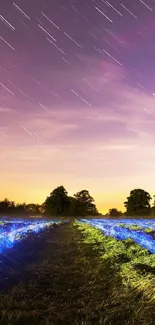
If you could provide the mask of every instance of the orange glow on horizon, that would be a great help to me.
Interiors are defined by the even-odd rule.
[[[54,188],[60,185],[60,184],[53,186],[49,189],[39,189],[38,187],[34,188],[34,185],[29,187],[29,185],[22,187],[22,186],[18,184],[16,188],[10,187],[8,190],[7,186],[0,191],[0,199],[3,200],[4,198],[8,198],[8,199],[13,201],[16,203],[27,203],[25,204],[31,203],[42,204],[45,200],[46,198]],[[82,187],[75,190],[69,190],[69,195],[73,195],[74,194],[78,191],[82,189],[88,189],[90,193],[93,197],[98,210],[100,213],[104,214],[108,213],[109,209],[113,208],[117,208],[119,210],[123,212],[125,211],[124,202],[129,194],[130,193],[124,194],[126,193],[116,193],[108,192],[104,193],[104,191],[101,193],[92,193],[91,190],[90,191],[88,187]],[[64,187],[68,190],[66,185],[66,187]]]

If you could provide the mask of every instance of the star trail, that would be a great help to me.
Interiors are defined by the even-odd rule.
[[[155,116],[154,112],[155,104],[155,46],[154,41],[155,19],[155,0],[122,0],[104,0],[70,0],[66,1],[60,0],[1,0],[0,11],[0,143],[2,184],[1,195],[12,197],[15,201],[18,197],[43,201],[47,193],[61,182],[72,192],[78,188],[89,188],[101,208],[110,202],[118,206],[132,186],[146,187],[153,190],[151,180],[155,175],[153,165],[155,161],[154,147],[155,123]],[[110,195],[112,186],[112,197],[107,199]]]

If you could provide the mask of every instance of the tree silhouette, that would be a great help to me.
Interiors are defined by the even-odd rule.
[[[109,209],[109,211],[108,215],[111,217],[118,217],[122,215],[123,213],[122,212],[117,210],[116,208],[111,208],[113,209]]]
[[[30,203],[32,204],[27,204],[26,207],[27,212],[31,215],[39,215],[41,212],[41,206],[38,204]]]
[[[75,198],[70,196],[69,199],[70,204],[68,208],[68,216],[74,216],[72,217],[76,216],[80,216],[82,215],[82,211],[80,202],[75,199]]]
[[[98,212],[96,207],[94,203],[94,200],[89,193],[89,191],[87,190],[81,190],[81,191],[76,193],[74,196],[74,197],[77,201],[79,203],[80,213],[82,216],[91,215],[98,215]]]
[[[3,201],[0,201],[0,212],[1,216],[3,214],[12,214],[14,212],[15,208],[15,203],[13,201],[9,201],[6,197]]]
[[[68,214],[68,210],[70,205],[70,201],[68,195],[68,194],[64,186],[59,186],[51,192],[49,197],[47,197],[44,204],[44,208],[45,214],[52,216],[64,216]]]
[[[126,215],[135,216],[141,216],[148,215],[151,213],[151,209],[150,205],[151,197],[149,193],[142,189],[135,189],[130,192],[130,196],[128,197],[126,202],[124,202],[124,204],[126,208]]]
[[[3,215],[10,216],[16,216],[20,217],[25,216],[38,215],[42,214],[41,205],[37,204],[33,204],[19,203],[15,204],[13,201],[9,201],[6,197],[3,201],[0,201],[0,215],[5,216]]]
[[[151,209],[152,211],[152,215],[155,216],[155,195],[153,195],[153,204]]]

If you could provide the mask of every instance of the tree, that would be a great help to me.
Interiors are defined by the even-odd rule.
[[[116,208],[112,208],[111,210],[110,208],[108,215],[111,217],[120,217],[123,213],[122,212],[117,210]]]
[[[68,211],[67,215],[70,216],[74,216],[72,217],[76,216],[80,216],[81,214],[81,206],[79,202],[73,197],[70,196],[69,199],[70,205],[69,203]]]
[[[148,215],[151,213],[151,209],[150,205],[151,197],[149,193],[142,189],[135,189],[130,192],[130,196],[128,197],[126,202],[124,202],[124,204],[126,208],[126,215],[135,216],[141,216]]]
[[[9,201],[6,197],[3,201],[0,201],[0,214],[10,214],[14,212],[15,206],[14,202],[13,201]]]
[[[26,208],[26,203],[19,203],[21,204],[18,203],[15,208],[15,213],[16,215],[20,215],[20,217],[24,216],[28,216],[28,212]]]
[[[46,198],[44,205],[44,213],[51,216],[64,216],[68,214],[68,209],[70,205],[70,201],[68,195],[68,194],[64,186],[59,186],[51,192],[49,197]]]
[[[152,215],[155,216],[155,195],[153,195],[153,204],[151,208],[152,212]]]
[[[77,193],[73,197],[69,196],[64,186],[60,186],[55,188],[46,199],[44,203],[40,205],[32,203],[27,204],[25,203],[20,203],[15,204],[14,202],[7,199],[0,201],[0,215],[6,215],[11,216],[11,215],[23,217],[32,215],[35,216],[43,215],[46,216],[72,216],[74,217],[91,215],[94,216],[99,215],[93,198],[92,198],[87,190],[83,190]]]
[[[32,204],[27,204],[26,207],[27,212],[31,215],[37,215],[41,214],[40,208],[42,207],[38,204],[30,203]]]
[[[94,203],[94,200],[90,195],[88,190],[83,190],[79,192],[77,192],[74,196],[74,197],[77,201],[79,204],[80,215],[82,216],[91,215],[93,216],[98,215],[98,212],[96,207]]]

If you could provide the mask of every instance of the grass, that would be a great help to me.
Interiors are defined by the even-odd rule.
[[[120,224],[121,226],[127,228],[127,229],[136,230],[141,230],[144,228],[142,226],[136,225],[130,225]]]
[[[95,229],[86,224],[74,223],[62,223],[43,231],[38,235],[31,235],[13,248],[0,257],[0,324],[3,325],[29,325],[60,325],[92,325],[96,324],[113,325],[153,325],[155,317],[154,284],[155,286],[154,256],[149,253],[131,240],[121,241],[117,241],[111,237],[105,237],[100,230]],[[146,265],[151,268],[147,270],[143,270]],[[137,267],[140,263],[143,267]]]
[[[139,231],[139,230],[144,232],[145,233],[151,235],[154,239],[155,237],[155,231],[152,227],[144,228],[142,226],[138,225],[128,225],[121,223],[120,222],[120,226],[131,230]]]

